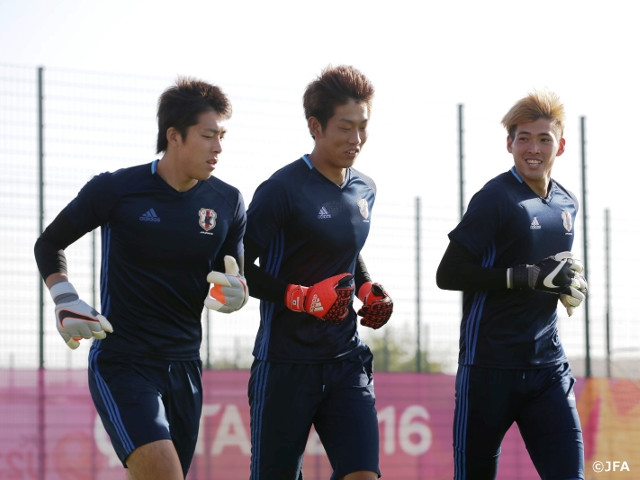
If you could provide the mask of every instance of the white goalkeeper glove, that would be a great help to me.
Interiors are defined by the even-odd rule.
[[[560,301],[566,309],[568,316],[571,316],[574,312],[575,308],[579,307],[586,297],[588,286],[586,279],[582,274],[583,269],[582,268],[575,274],[570,287],[570,293],[564,294],[560,294]]]
[[[245,278],[239,274],[239,267],[234,257],[228,255],[224,257],[225,269],[225,273],[214,271],[210,272],[207,277],[207,281],[211,284],[206,298],[203,304],[209,309],[224,313],[230,313],[239,310],[247,303],[249,296],[248,286]]]
[[[83,338],[105,339],[107,332],[112,333],[113,329],[107,318],[100,314],[93,308],[80,299],[73,285],[67,281],[61,281],[51,286],[50,293],[56,306],[55,311],[58,332],[69,347],[74,350],[80,345],[79,341]]]

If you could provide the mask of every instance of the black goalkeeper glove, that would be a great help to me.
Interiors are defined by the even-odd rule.
[[[581,261],[574,258],[571,253],[567,251],[548,257],[533,265],[526,265],[509,268],[507,270],[507,288],[512,289],[531,289],[558,294],[572,294],[571,286],[575,275],[583,270],[583,266]]]

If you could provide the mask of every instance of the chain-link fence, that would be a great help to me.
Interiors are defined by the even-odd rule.
[[[0,292],[3,307],[0,328],[0,368],[32,368],[38,366],[40,321],[43,329],[41,362],[48,368],[73,368],[86,366],[86,356],[81,351],[69,352],[63,345],[54,327],[53,307],[46,291],[42,294],[32,249],[38,233],[93,175],[100,172],[147,162],[155,158],[157,96],[176,79],[0,65],[0,160],[2,164],[0,230]],[[439,165],[438,180],[425,179],[425,184],[450,178],[447,199],[430,187],[418,192],[382,187],[375,207],[371,233],[363,254],[375,279],[385,284],[396,306],[392,322],[381,332],[361,332],[376,351],[378,369],[452,372],[455,368],[461,295],[436,289],[434,278],[435,270],[447,243],[446,233],[458,222],[459,210],[456,161]],[[638,252],[616,250],[610,239],[635,237],[639,230],[631,218],[619,218],[615,210],[606,213],[589,204],[590,357],[595,375],[633,376],[640,335],[637,313],[633,307],[633,287],[623,276],[640,263]],[[235,108],[218,175],[241,189],[248,205],[256,185],[278,167],[311,149],[297,94],[251,85],[230,85],[225,88]],[[210,365],[238,368],[247,368],[258,319],[257,301],[252,298],[246,308],[231,316],[206,315],[202,358]],[[88,235],[67,249],[70,276],[83,297],[98,302],[99,235]],[[586,343],[584,308],[572,317],[561,321],[561,336],[577,372],[583,372]],[[582,218],[578,218],[574,251],[583,250]],[[572,177],[579,179],[580,162],[573,162]],[[415,165],[407,169],[409,175],[418,171]],[[579,196],[580,184],[570,186]],[[40,294],[45,304],[41,318]],[[466,150],[465,157],[480,156]],[[377,174],[384,183],[384,171]],[[473,132],[473,123],[464,129]],[[450,105],[451,113],[460,106]]]
[[[0,65],[0,161],[2,166],[0,228],[0,382],[7,397],[0,398],[0,409],[27,409],[25,418],[32,417],[30,404],[40,405],[33,435],[23,441],[32,447],[16,450],[17,460],[7,463],[7,472],[31,471],[34,478],[44,478],[50,462],[42,453],[49,448],[89,448],[80,466],[75,459],[64,464],[88,477],[100,469],[101,454],[110,455],[98,429],[93,442],[86,442],[87,431],[66,433],[53,441],[41,433],[53,428],[45,414],[56,406],[55,397],[78,401],[88,426],[95,420],[76,390],[74,370],[86,368],[88,341],[75,351],[68,350],[56,333],[52,303],[37,272],[32,247],[40,231],[92,176],[100,172],[148,162],[155,158],[157,96],[176,79]],[[435,271],[448,242],[447,234],[459,220],[457,142],[454,120],[444,138],[451,138],[452,159],[423,174],[417,164],[431,160],[417,156],[394,168],[405,169],[404,175],[424,175],[423,187],[418,191],[389,183],[384,171],[370,172],[379,184],[379,197],[374,209],[371,233],[363,253],[374,279],[383,283],[395,301],[393,320],[382,330],[360,332],[375,352],[377,371],[454,373],[456,365],[461,294],[439,290],[435,285]],[[626,275],[639,269],[640,257],[636,250],[618,246],[638,235],[639,229],[627,213],[591,206],[587,192],[589,242],[584,242],[583,220],[578,218],[574,250],[589,261],[589,335],[584,307],[569,319],[561,311],[560,332],[576,375],[627,377],[626,382],[586,383],[578,398],[584,429],[593,444],[587,445],[587,459],[614,460],[613,441],[617,432],[598,430],[596,419],[608,428],[620,428],[636,438],[640,431],[637,409],[638,348],[640,337],[633,279]],[[297,93],[247,84],[225,86],[235,108],[217,175],[240,188],[248,205],[255,187],[278,167],[312,149]],[[250,366],[252,346],[259,319],[258,301],[252,298],[243,310],[228,316],[203,311],[204,335],[202,354],[210,383],[220,381],[215,371],[245,370]],[[100,236],[90,233],[67,249],[70,277],[82,297],[98,305]],[[208,407],[212,417],[221,407],[226,416],[219,421],[240,420],[245,403],[241,385],[231,403],[220,407],[218,396]],[[432,413],[437,411],[430,389],[441,384],[452,390],[451,378],[435,375],[417,382]],[[447,438],[450,391],[435,395],[444,406],[437,425],[420,424],[418,430],[441,429],[438,439]],[[385,423],[399,398],[382,385],[380,391]],[[244,470],[248,446],[235,431],[221,438],[244,451],[239,460]],[[200,452],[196,463],[229,459],[229,451],[214,445],[210,457]],[[435,105],[432,112],[453,121],[461,105]],[[581,164],[577,155],[563,167],[575,180],[580,178]],[[421,405],[408,405],[405,411],[429,417]],[[465,130],[473,136],[475,118],[472,106]],[[428,465],[432,457],[415,453],[411,458]],[[21,419],[3,415],[3,429]],[[376,165],[376,150],[367,146],[366,156]],[[392,437],[385,437],[385,454],[394,450]],[[466,148],[465,158],[480,158],[483,154]],[[636,460],[625,446],[623,461]],[[515,471],[531,469],[523,449],[524,465]],[[474,165],[468,165],[464,178],[474,175]],[[569,187],[580,196],[579,181]],[[448,472],[448,453],[443,453],[444,468]],[[413,447],[410,436],[405,437],[409,452]],[[483,180],[500,172],[492,171]]]

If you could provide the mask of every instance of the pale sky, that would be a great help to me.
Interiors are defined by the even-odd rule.
[[[177,75],[190,75],[221,85],[267,87],[289,101],[294,115],[299,115],[299,129],[278,129],[267,114],[251,125],[274,133],[263,141],[264,160],[255,184],[277,168],[311,150],[300,101],[305,86],[328,64],[352,64],[364,72],[376,86],[369,141],[356,166],[376,179],[380,201],[392,201],[394,192],[425,197],[428,205],[446,202],[457,204],[458,192],[451,188],[456,179],[450,165],[458,162],[457,133],[457,104],[464,105],[465,134],[466,200],[489,179],[511,167],[512,159],[506,150],[506,134],[499,121],[513,103],[535,88],[552,88],[565,103],[567,114],[566,153],[557,159],[553,177],[581,197],[579,118],[586,117],[587,186],[592,248],[602,248],[603,209],[611,209],[612,223],[627,226],[626,234],[613,237],[614,254],[629,256],[629,263],[640,267],[640,255],[632,247],[637,241],[635,202],[629,202],[640,169],[635,141],[637,134],[635,113],[640,111],[638,52],[640,37],[633,1],[541,0],[530,2],[509,0],[377,1],[230,0],[223,2],[194,0],[172,1],[0,0],[0,64],[38,66],[168,78],[167,86]],[[255,131],[255,138],[265,139],[265,132]],[[634,296],[633,285],[620,278]],[[593,278],[589,283],[602,284],[602,278]]]
[[[220,84],[268,85],[288,91],[293,99],[299,99],[305,86],[326,64],[353,64],[374,81],[376,92],[369,145],[370,172],[385,171],[384,179],[393,185],[408,181],[400,165],[424,164],[427,177],[412,176],[405,190],[418,191],[437,187],[439,163],[457,161],[457,103],[465,106],[468,197],[491,175],[506,168],[511,160],[505,149],[505,136],[499,121],[511,105],[533,88],[547,87],[556,90],[565,103],[568,115],[567,152],[558,164],[555,177],[575,191],[580,191],[579,178],[563,178],[563,167],[574,173],[579,163],[579,116],[587,117],[587,158],[593,207],[622,207],[600,183],[605,177],[622,184],[618,192],[634,185],[638,153],[623,151],[635,136],[634,113],[640,111],[638,53],[640,35],[632,5],[628,0],[592,1],[543,0],[534,2],[457,0],[439,1],[397,0],[393,2],[332,0],[322,2],[237,0],[222,2],[187,0],[176,2],[122,0],[91,2],[80,0],[0,0],[0,59],[1,63],[159,76],[191,75]],[[295,134],[289,142],[301,142]]]

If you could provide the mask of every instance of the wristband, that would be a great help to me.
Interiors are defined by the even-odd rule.
[[[56,305],[62,302],[73,301],[78,299],[79,297],[77,292],[73,286],[69,281],[60,281],[51,286],[49,290],[53,300]]]

